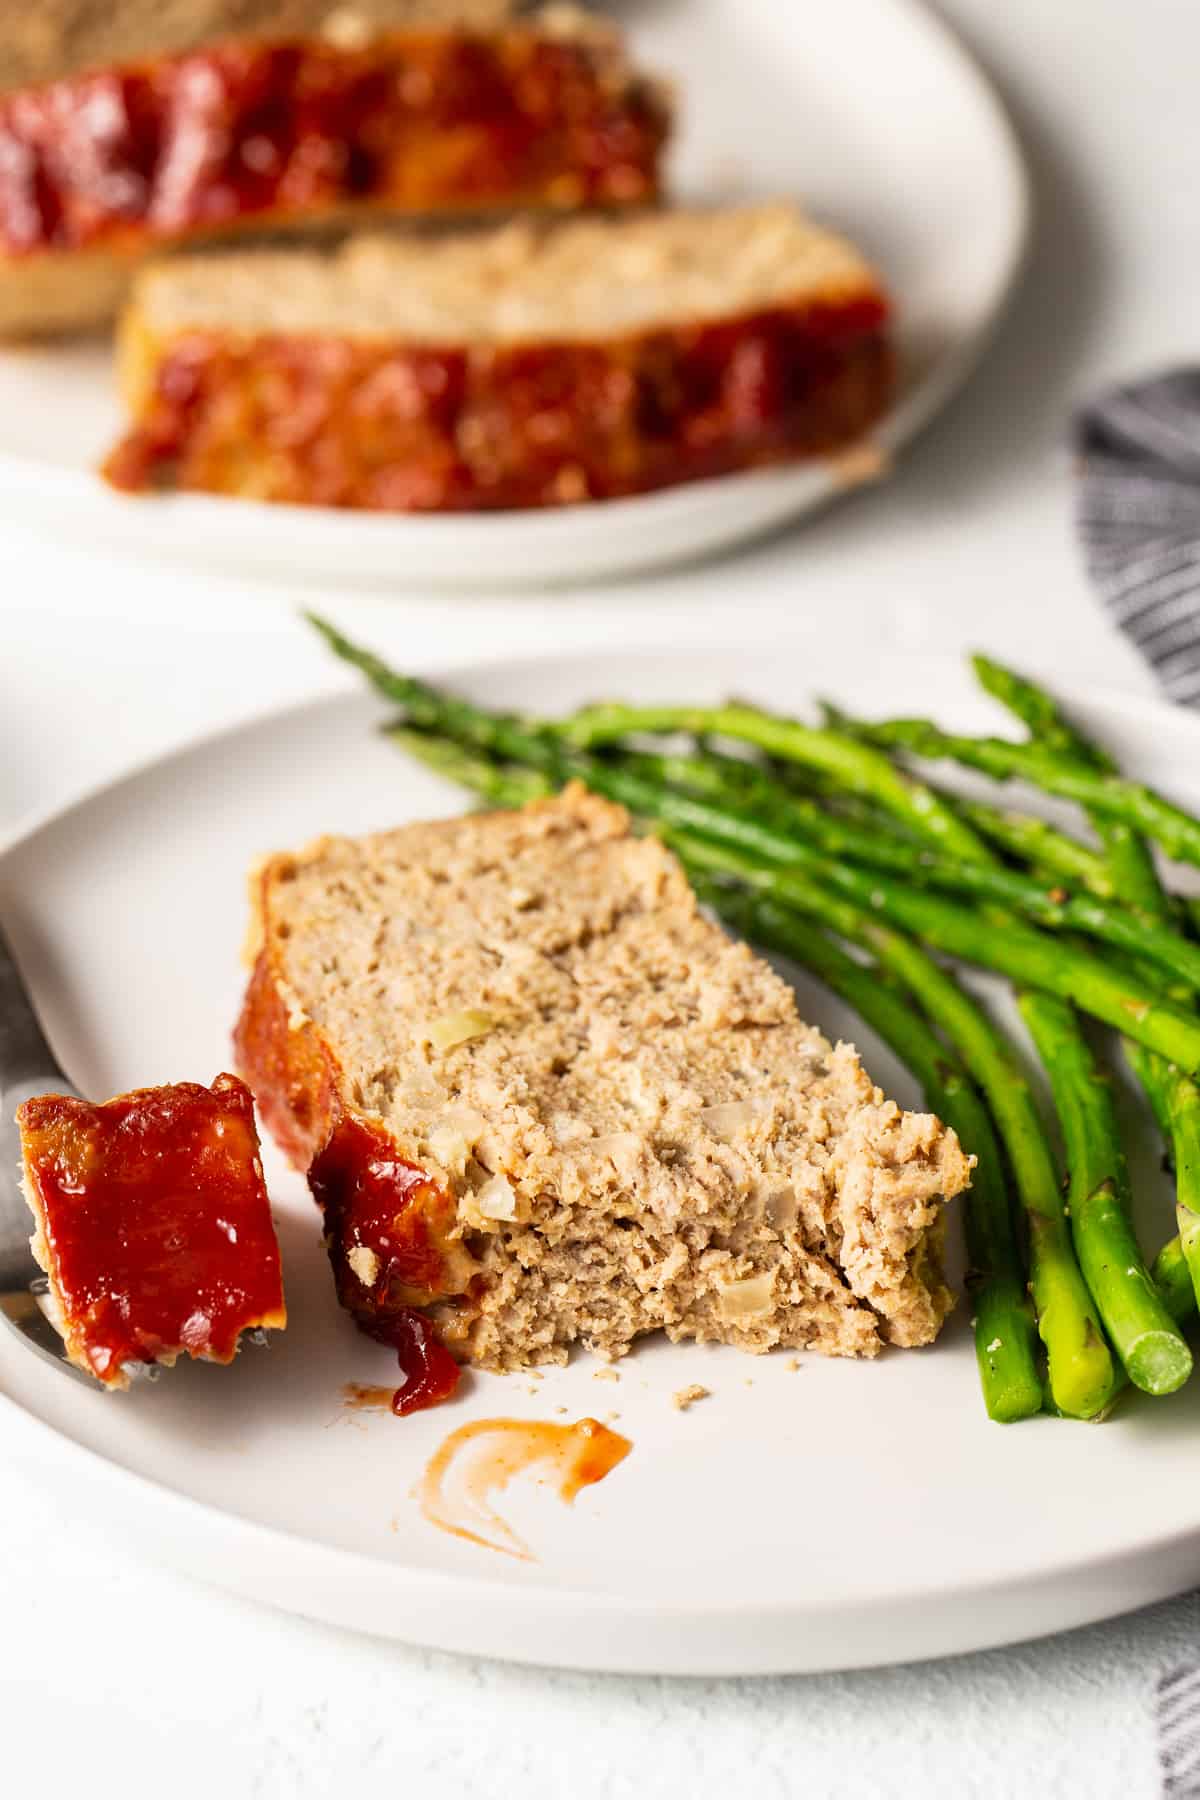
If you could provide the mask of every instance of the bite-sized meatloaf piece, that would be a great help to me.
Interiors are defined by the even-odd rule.
[[[876,276],[858,252],[784,203],[506,228],[432,241],[359,240],[332,256],[280,252],[178,261],[147,272],[137,285],[122,328],[123,383],[133,428],[107,461],[109,479],[124,489],[174,487],[283,502],[419,511],[540,506],[625,495],[738,469],[843,449],[861,439],[889,403],[894,365],[886,335],[887,303]]]
[[[633,837],[622,810],[577,788],[523,810],[427,823],[357,840],[333,838],[267,861],[253,877],[253,972],[237,1034],[237,1058],[269,1130],[302,1168],[322,1208],[339,1299],[376,1336],[418,1308],[459,1358],[493,1370],[564,1361],[573,1343],[618,1358],[647,1331],[764,1351],[778,1345],[852,1356],[932,1341],[953,1301],[941,1273],[942,1201],[966,1186],[970,1167],[954,1135],[933,1116],[904,1113],[874,1086],[849,1044],[835,1047],[797,1016],[792,990],[768,965],[701,914],[677,860],[655,839]]]
[[[615,30],[600,23],[551,11],[490,29],[435,23],[378,32],[336,14],[325,36],[233,38],[114,67],[92,68],[49,84],[0,94],[0,333],[44,332],[89,324],[113,313],[134,268],[151,252],[253,231],[290,232],[394,216],[433,218],[512,209],[626,205],[654,198],[668,117],[661,89],[632,73]]]
[[[279,1252],[264,1182],[251,1094],[238,1078],[222,1073],[209,1088],[191,1082],[136,1090],[99,1105],[54,1093],[27,1100],[18,1111],[26,1194],[36,1222],[33,1253],[47,1275],[53,1314],[71,1361],[109,1387],[128,1387],[130,1364],[171,1364],[180,1356],[230,1363],[243,1331],[286,1325]]]

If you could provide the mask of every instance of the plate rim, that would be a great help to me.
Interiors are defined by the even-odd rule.
[[[305,584],[327,582],[332,558],[352,541],[371,541],[370,553],[339,574],[356,587],[399,593],[424,584],[449,593],[480,585],[472,560],[504,545],[515,527],[537,531],[539,549],[529,574],[506,571],[489,575],[487,586],[507,591],[562,587],[573,582],[620,578],[721,553],[840,499],[860,484],[838,477],[836,458],[734,472],[637,495],[556,508],[443,515],[373,513],[191,493],[153,496],[154,524],[142,523],[148,498],[116,493],[105,486],[96,471],[37,461],[0,446],[0,509],[7,514],[24,502],[42,510],[68,506],[91,521],[93,534],[158,562],[227,569],[244,556],[266,577]],[[892,12],[945,63],[986,129],[992,155],[999,158],[1009,190],[1001,265],[987,304],[968,335],[938,358],[927,375],[900,396],[870,435],[886,452],[897,451],[917,437],[968,379],[991,343],[1023,275],[1032,236],[1032,176],[1020,136],[997,85],[969,45],[925,0],[871,0]],[[656,549],[650,541],[622,556],[604,548],[634,531],[668,537],[672,523],[736,494],[745,497],[741,520],[728,524],[699,550]],[[278,543],[298,532],[311,546],[323,533],[328,543],[318,566],[279,557]],[[422,562],[411,574],[379,567],[382,558],[407,553]],[[470,550],[454,554],[465,530],[471,534]],[[573,540],[580,544],[576,567],[569,552]]]
[[[0,1421],[40,1446],[58,1466],[81,1466],[111,1491],[131,1495],[152,1539],[170,1540],[175,1520],[206,1540],[221,1539],[236,1561],[256,1549],[267,1572],[256,1579],[227,1580],[207,1571],[208,1581],[288,1609],[275,1579],[302,1560],[323,1593],[341,1576],[353,1592],[386,1589],[401,1615],[406,1598],[434,1608],[411,1632],[343,1617],[336,1607],[289,1609],[401,1641],[528,1664],[616,1672],[699,1676],[803,1672],[876,1666],[892,1661],[882,1640],[876,1650],[809,1655],[798,1642],[844,1614],[828,1604],[804,1611],[793,1597],[745,1605],[732,1599],[663,1604],[623,1590],[614,1594],[563,1583],[521,1585],[481,1570],[468,1573],[395,1562],[245,1516],[111,1459],[1,1390]],[[953,1590],[952,1606],[972,1606],[992,1595],[1011,1599],[1058,1582],[1071,1592],[1060,1622],[1030,1631],[1004,1626],[936,1627],[927,1647],[905,1651],[904,1661],[916,1661],[1044,1636],[1150,1604],[1193,1584],[1200,1571],[1200,1508],[1194,1524],[1160,1532],[1115,1552],[1089,1552],[1046,1568],[1032,1565]],[[286,701],[189,739],[22,821],[0,841],[0,884],[11,860],[89,809],[187,761],[232,752],[239,740],[286,726],[310,713],[369,703],[369,695],[351,682]],[[690,1651],[623,1654],[614,1643],[592,1653],[561,1649],[551,1658],[497,1645],[495,1632],[519,1615],[527,1627],[561,1626],[570,1636],[606,1619],[667,1628],[667,1643],[714,1622],[747,1636],[793,1624],[787,1643],[740,1654],[727,1662]],[[1162,698],[1101,686],[1061,686],[1064,703],[1115,715],[1145,731],[1160,719],[1200,742],[1200,718]],[[578,649],[515,657],[493,656],[429,671],[429,679],[470,688],[578,662],[588,652]],[[850,1603],[850,1611],[876,1620],[947,1597],[934,1572],[917,1585],[891,1586],[885,1595]],[[1131,1598],[1111,1585],[1081,1602],[1077,1590],[1091,1574],[1110,1577],[1165,1558],[1163,1573]],[[779,656],[768,648],[706,642],[685,653],[714,667]],[[460,1615],[463,1599],[498,1616],[482,1628],[489,1642],[483,1649],[473,1632],[433,1630],[431,1618]],[[924,671],[950,665],[961,675],[960,657],[898,650],[889,659]],[[639,659],[681,663],[679,648],[665,639],[639,650]]]

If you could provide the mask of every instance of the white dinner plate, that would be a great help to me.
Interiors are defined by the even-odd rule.
[[[1132,1395],[1102,1427],[1042,1418],[1006,1428],[989,1423],[981,1405],[966,1307],[960,1306],[936,1347],[856,1363],[647,1342],[606,1382],[586,1354],[541,1380],[473,1374],[454,1404],[403,1419],[345,1408],[343,1383],[395,1383],[394,1358],[359,1335],[335,1306],[313,1206],[302,1182],[271,1154],[267,1170],[280,1221],[291,1323],[268,1351],[246,1350],[231,1369],[181,1366],[153,1386],[113,1397],[62,1377],[0,1333],[0,1444],[76,1494],[79,1507],[190,1572],[289,1609],[421,1644],[565,1666],[678,1673],[789,1671],[860,1665],[962,1651],[1072,1626],[1165,1596],[1200,1581],[1200,1377],[1167,1402]],[[133,774],[38,827],[0,855],[0,907],[55,1044],[75,1081],[96,1096],[162,1079],[209,1079],[229,1062],[229,1032],[240,998],[245,869],[261,851],[458,810],[459,797],[390,748],[375,730],[384,709],[358,693],[268,717]],[[697,654],[560,659],[477,669],[459,684],[494,703],[551,711],[602,695],[702,700],[731,690],[792,711],[822,689],[865,711],[918,710],[936,693],[940,717],[977,730],[993,717],[959,666],[900,659],[847,672],[806,650],[799,655]],[[530,1479],[513,1483],[501,1508],[538,1558],[527,1564],[448,1536],[425,1521],[410,1491],[433,1449],[461,1422],[500,1416],[547,1420],[612,1415],[634,1446],[628,1459],[569,1508]],[[1132,770],[1200,808],[1200,723],[1183,711],[1128,699],[1091,700],[1079,712]],[[874,1076],[907,1105],[919,1096],[893,1058],[822,990],[801,984],[801,1009],[831,1034],[855,1037]],[[1132,1147],[1147,1246],[1171,1234],[1172,1210],[1151,1130],[1141,1126]],[[671,1395],[696,1382],[712,1395],[682,1414]]]
[[[779,193],[802,197],[818,215],[845,228],[877,259],[895,296],[903,374],[897,404],[876,435],[881,450],[892,454],[930,417],[964,376],[1012,287],[1028,222],[1026,180],[1017,145],[993,92],[959,45],[916,0],[843,0],[822,8],[761,0],[652,0],[625,12],[640,60],[671,75],[680,91],[681,128],[670,171],[675,192],[697,198]],[[550,510],[439,518],[354,513],[190,496],[161,498],[116,496],[93,472],[121,424],[107,348],[47,346],[0,350],[0,506],[28,520],[134,549],[297,579],[381,584],[522,585],[596,579],[698,556],[759,533],[827,499],[852,479],[849,464],[820,462],[738,475],[628,500]]]

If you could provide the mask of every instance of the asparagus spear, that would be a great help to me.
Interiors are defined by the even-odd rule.
[[[556,784],[549,776],[537,771],[501,764],[453,740],[400,725],[390,725],[385,730],[390,741],[446,779],[463,787],[498,809],[515,809],[556,792]]]
[[[1090,762],[1097,761],[1093,748],[1076,732],[1053,697],[1043,688],[985,654],[976,652],[971,657],[971,666],[981,686],[1026,725],[1031,736],[1048,747]]]
[[[1030,1224],[1030,1282],[1040,1334],[1047,1351],[1050,1388],[1056,1408],[1069,1416],[1093,1418],[1105,1410],[1117,1389],[1117,1377],[1096,1309],[1076,1262],[1064,1214],[1053,1157],[1022,1066],[1001,1033],[954,979],[913,942],[799,873],[787,870],[777,896],[789,907],[816,919],[839,936],[862,945],[903,982],[947,1034],[970,1074],[983,1090],[1008,1154],[1018,1192]],[[683,833],[670,832],[667,837],[688,865],[730,875],[754,888],[761,885],[765,873],[743,856]]]
[[[1130,1222],[1131,1187],[1109,1088],[1069,1006],[1052,996],[1028,993],[1020,996],[1019,1007],[1052,1083],[1056,1108],[1063,1128],[1069,1174],[1069,1207],[1072,1235],[1080,1265],[1110,1338],[1132,1382],[1155,1396],[1175,1391],[1191,1373],[1192,1355],[1145,1268]]]
[[[1030,867],[1030,872],[1086,891],[1101,899],[1111,900],[1116,892],[1105,858],[1092,847],[1042,818],[934,787],[943,804],[953,809],[988,844]],[[832,780],[778,761],[772,770],[778,783],[816,795],[841,815],[912,842],[928,840],[872,801],[846,792]]]
[[[695,736],[713,735],[752,744],[767,754],[822,771],[850,791],[879,801],[886,809],[912,825],[923,838],[970,857],[985,854],[985,848],[971,827],[933,790],[897,769],[887,757],[840,733],[814,728],[736,703],[711,708],[671,707],[634,708],[612,702],[588,708],[552,728],[566,742],[582,750],[637,734],[685,732]]]
[[[972,1306],[975,1347],[986,1409],[993,1420],[1009,1423],[1041,1411],[1042,1389],[1035,1358],[1036,1331],[1015,1239],[1000,1149],[988,1112],[956,1054],[938,1039],[927,1019],[882,979],[880,970],[854,961],[823,933],[801,925],[796,916],[766,900],[716,882],[689,866],[693,886],[739,933],[805,967],[848,1002],[891,1047],[919,1081],[927,1106],[955,1130],[964,1148],[978,1159],[964,1213],[969,1265],[967,1284]]]
[[[1075,758],[1103,774],[1118,774],[1117,766],[1108,755],[1072,726],[1052,697],[1044,689],[992,659],[977,653],[971,663],[982,686],[1027,725],[1033,738],[1050,750]],[[1144,840],[1126,821],[1101,814],[1093,815],[1093,821],[1107,851],[1116,893],[1127,905],[1167,917],[1171,910]]]
[[[868,747],[890,751],[900,750],[927,760],[952,760],[999,780],[1020,779],[1046,792],[1078,803],[1094,815],[1124,823],[1135,833],[1153,839],[1175,859],[1200,866],[1200,821],[1149,787],[1091,767],[1072,756],[1031,743],[1015,743],[995,738],[977,738],[947,733],[925,719],[897,719],[868,724],[853,720],[836,708],[825,707],[827,727],[833,735],[843,734]]]
[[[1185,1324],[1195,1316],[1197,1303],[1193,1280],[1178,1236],[1169,1241],[1159,1253],[1153,1265],[1152,1275],[1168,1311],[1177,1324]]]
[[[1176,1182],[1176,1217],[1179,1233],[1178,1242],[1196,1294],[1200,1298],[1200,1088],[1176,1067],[1134,1045],[1126,1047],[1129,1060],[1147,1092],[1171,1150]]]
[[[963,817],[990,843],[1007,854],[1031,865],[1034,872],[1083,889],[1100,899],[1111,900],[1115,895],[1113,880],[1104,858],[1086,844],[1038,817],[968,799],[957,802]]]
[[[504,715],[491,714],[418,678],[395,671],[372,652],[349,641],[336,627],[316,614],[306,611],[301,615],[317,630],[337,657],[359,670],[380,694],[402,707],[408,723],[486,750],[500,750],[505,725],[517,722]]]

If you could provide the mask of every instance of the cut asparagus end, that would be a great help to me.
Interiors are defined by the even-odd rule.
[[[1059,1257],[1053,1221],[1033,1213],[1029,1217],[1031,1253],[1031,1284],[1038,1316],[1038,1332],[1046,1349],[1049,1390],[1056,1410],[1065,1416],[1091,1420],[1107,1410],[1123,1379],[1091,1310],[1090,1299],[1074,1258]]]
[[[1184,1384],[1192,1372],[1193,1364],[1192,1352],[1177,1331],[1149,1330],[1124,1348],[1124,1363],[1131,1380],[1143,1392],[1158,1396],[1173,1393]]]
[[[1043,1410],[1043,1390],[1031,1349],[1036,1333],[1026,1296],[1019,1280],[1008,1283],[993,1279],[985,1292],[972,1292],[972,1303],[975,1313],[974,1336],[977,1361],[988,1415],[994,1422],[1011,1423],[1028,1418]]]

